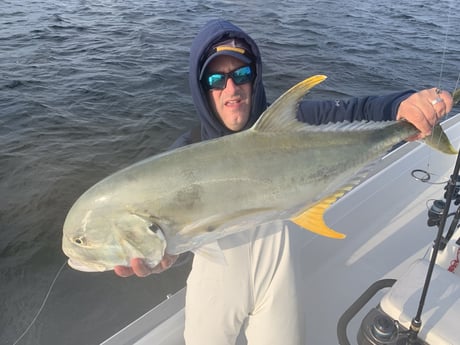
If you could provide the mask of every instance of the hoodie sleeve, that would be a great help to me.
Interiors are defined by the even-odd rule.
[[[168,150],[172,150],[180,147],[188,145],[192,143],[191,136],[191,131],[187,131],[187,132],[178,137],[169,147]]]
[[[184,146],[199,142],[201,141],[201,128],[198,124],[198,126],[196,126],[184,133],[175,140],[171,146],[170,144],[169,150],[175,149]]]
[[[297,116],[300,121],[315,125],[326,124],[330,122],[355,121],[374,121],[395,120],[399,104],[415,92],[414,89],[402,92],[394,93],[383,96],[371,96],[359,98],[351,98],[347,100],[325,101],[312,101],[308,100],[300,102]]]

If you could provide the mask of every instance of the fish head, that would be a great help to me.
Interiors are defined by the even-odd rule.
[[[98,272],[112,270],[116,265],[129,266],[132,258],[141,258],[150,267],[156,266],[161,260],[165,253],[166,245],[166,240],[160,227],[147,216],[140,215],[128,207],[115,206],[107,197],[94,201],[85,200],[85,194],[72,207],[65,220],[63,229],[62,248],[68,258],[68,265],[77,270],[87,272]]]

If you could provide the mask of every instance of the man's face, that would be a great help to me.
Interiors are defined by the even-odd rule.
[[[208,91],[208,100],[213,112],[227,128],[233,131],[239,131],[245,126],[249,118],[251,106],[252,84],[251,82],[239,85],[235,84],[232,78],[228,78],[225,89],[212,89]],[[233,57],[224,55],[217,57],[211,61],[207,68],[207,73],[229,73],[245,65],[243,62]]]

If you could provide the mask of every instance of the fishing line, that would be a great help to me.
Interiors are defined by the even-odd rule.
[[[441,63],[439,76],[438,80],[437,87],[438,90],[442,90],[442,87],[441,87],[446,57],[446,53],[447,49],[449,33],[451,18],[452,5],[452,1],[449,1],[449,8],[447,12],[447,21],[446,26],[443,43],[442,50]],[[430,150],[429,157],[427,163],[427,168],[430,168],[431,152]],[[434,131],[432,131],[431,136],[432,140],[435,140],[434,135]],[[441,138],[440,136],[437,141],[440,142]],[[443,114],[444,116],[448,114]],[[460,75],[459,73],[459,77],[460,79]],[[457,79],[457,83],[458,85],[458,81]],[[456,88],[455,86],[454,91]]]
[[[445,34],[444,39],[443,51],[442,52],[441,65],[438,83],[438,89],[441,89],[441,85],[442,81],[444,66],[445,62],[445,58],[447,47],[447,43],[449,31],[450,23],[450,7],[448,12],[447,19],[447,25]],[[449,7],[451,6],[450,4]]]
[[[411,175],[414,179],[423,183],[426,183],[434,185],[443,185],[445,184],[450,180],[448,179],[438,182],[432,182],[431,179],[432,176],[441,176],[437,174],[423,169],[415,169],[411,171]]]
[[[445,33],[444,38],[443,50],[442,53],[441,66],[438,84],[438,88],[441,89],[441,86],[444,68],[445,63],[445,59],[449,34],[449,30],[451,25],[451,15],[453,8],[453,1],[449,1],[449,7],[447,13],[447,20]],[[458,85],[458,80],[457,83]],[[454,90],[456,89],[455,87]]]
[[[34,318],[32,320],[29,325],[13,344],[14,345],[15,345],[26,335],[29,330],[33,325],[42,311],[48,299],[52,289],[54,286],[56,281],[63,269],[66,265],[65,261],[56,274],[48,290],[40,307]]]
[[[460,72],[459,72],[456,83],[455,84],[454,90],[457,90],[458,88],[459,83],[460,79]]]

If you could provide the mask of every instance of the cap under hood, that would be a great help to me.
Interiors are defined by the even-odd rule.
[[[251,51],[256,71],[256,76],[253,83],[251,112],[247,124],[243,129],[247,129],[252,126],[267,107],[266,96],[262,81],[262,63],[259,50],[255,42],[243,31],[233,24],[227,21],[217,19],[207,23],[198,34],[192,43],[189,68],[189,81],[192,97],[201,121],[201,139],[206,140],[234,133],[223,125],[219,119],[213,114],[207,100],[207,93],[202,86],[199,80],[202,68],[209,56],[210,51],[219,43],[234,38],[244,41]]]

